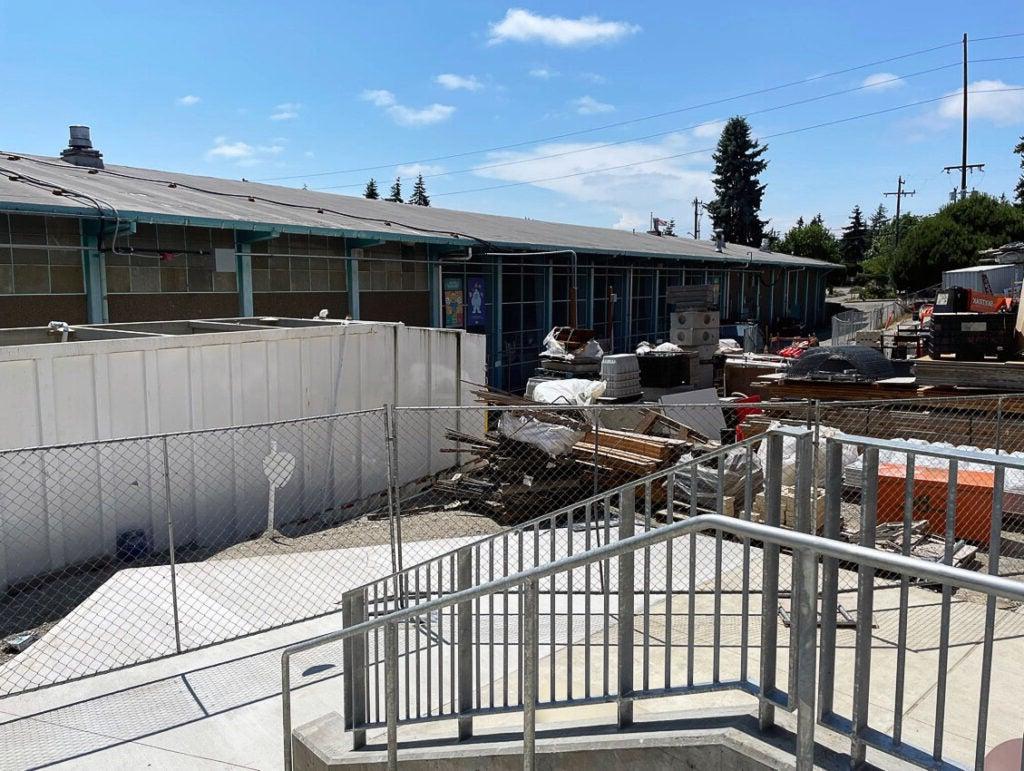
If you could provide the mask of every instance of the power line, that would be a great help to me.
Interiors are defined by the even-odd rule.
[[[491,147],[439,156],[355,168],[262,178],[256,181],[269,182],[389,169],[396,166],[435,162],[526,146],[620,127],[703,108],[720,105],[741,99],[781,90],[909,58],[960,45],[960,40],[943,44],[808,77],[697,104],[584,129],[580,129],[544,137]],[[1010,37],[1015,35],[1006,35],[1001,37]]]
[[[718,120],[710,120],[641,136],[622,139],[609,142],[522,159],[505,161],[424,175],[424,180],[510,166],[562,157],[666,136],[703,127],[715,125]],[[874,88],[947,69],[961,66],[961,61],[951,63],[903,75],[895,75],[885,80],[831,92],[745,113],[743,117],[751,117],[807,104],[838,96]],[[357,182],[312,188],[316,190],[331,190],[352,189],[364,187],[364,182]],[[1024,59],[1024,55],[978,60],[974,63]]]
[[[690,151],[607,167],[537,179],[513,182],[490,186],[431,194],[436,197],[494,190],[571,178],[632,167],[714,151],[714,146]],[[958,96],[958,94],[947,94],[941,96],[878,110],[766,135],[758,139],[766,140],[880,115],[929,104]],[[970,93],[995,93],[1024,91],[1024,87],[995,89],[977,89]]]

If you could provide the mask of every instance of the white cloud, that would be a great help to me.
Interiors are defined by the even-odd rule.
[[[589,72],[584,72],[579,74],[579,77],[583,80],[596,85],[602,85],[607,82],[607,78],[604,76],[597,73]]]
[[[902,87],[906,85],[906,81],[899,77],[891,73],[883,72],[869,74],[862,82],[862,86],[878,91],[894,89]]]
[[[219,136],[214,138],[213,145],[206,153],[206,160],[232,161],[241,166],[251,166],[259,164],[268,157],[279,155],[285,150],[282,144],[254,145],[241,141],[230,141],[227,137]]]
[[[601,102],[588,95],[576,99],[572,101],[572,105],[578,114],[583,115],[593,115],[613,112],[616,108],[610,104]]]
[[[448,105],[433,103],[421,108],[411,108],[398,102],[394,94],[387,90],[380,89],[363,91],[362,99],[384,110],[398,125],[411,126],[418,126],[434,124],[448,119],[455,111],[455,107]]]
[[[304,157],[311,158],[315,157],[315,152],[311,150],[307,150],[303,153]]]
[[[538,67],[530,70],[528,74],[532,77],[539,79],[549,79],[556,76],[559,74],[545,67]]]
[[[1000,80],[978,80],[968,86],[969,115],[972,120],[987,120],[999,126],[1008,126],[1024,122],[1024,90],[1007,91],[1003,89],[1023,88],[1018,85],[1009,84]],[[962,120],[962,89],[948,93],[948,98],[940,102],[937,112],[940,118],[950,120]]]
[[[597,147],[598,143],[551,143],[526,150],[490,153],[482,165],[512,161],[526,161],[517,165],[475,169],[475,175],[497,182],[531,182],[534,186],[606,211],[609,225],[622,229],[646,230],[650,210],[665,219],[675,218],[678,223],[686,222],[692,213],[684,204],[695,196],[708,200],[714,195],[711,179],[712,160],[709,152],[574,176],[565,176],[593,170],[639,163],[655,158],[689,152],[701,147],[690,133],[676,132],[653,142],[635,142],[609,147]],[[580,150],[554,158],[539,157]],[[677,230],[681,235],[686,228],[677,225]]]
[[[202,99],[198,96],[189,94],[181,97],[176,100],[177,106],[190,107],[199,103]]]
[[[520,8],[510,8],[503,19],[490,25],[489,44],[496,44],[509,41],[518,42],[538,42],[561,47],[580,46],[614,41],[638,32],[640,27],[630,23],[618,21],[605,21],[595,16],[588,16],[572,19],[556,16],[542,16]]]
[[[444,73],[436,76],[435,81],[437,84],[448,90],[458,90],[477,91],[483,88],[483,84],[473,75],[465,76],[449,73]]]
[[[427,164],[418,163],[414,164],[408,164],[396,166],[396,175],[407,178],[413,178],[421,174],[425,176],[429,176],[442,173],[446,170],[443,166],[435,164]]]
[[[693,135],[698,138],[705,139],[718,139],[725,125],[725,121],[720,120],[703,123],[697,126],[693,130]]]
[[[276,121],[292,120],[299,117],[299,111],[302,107],[302,103],[291,102],[287,102],[275,106],[273,111],[269,118]]]

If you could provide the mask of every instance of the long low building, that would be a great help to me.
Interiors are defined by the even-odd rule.
[[[0,327],[40,325],[55,319],[73,324],[243,316],[313,316],[325,308],[330,316],[470,329],[488,336],[488,377],[494,386],[517,389],[534,370],[546,331],[570,321],[570,296],[576,295],[576,319],[616,351],[631,350],[639,341],[666,339],[670,325],[665,292],[672,285],[717,283],[723,320],[757,320],[769,327],[790,318],[812,330],[825,323],[825,274],[834,265],[744,246],[395,203],[264,184],[105,164],[84,127],[72,127],[71,142],[58,158],[2,152],[0,166]]]

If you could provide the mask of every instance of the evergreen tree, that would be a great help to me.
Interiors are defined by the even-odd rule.
[[[413,191],[408,203],[421,206],[430,206],[430,200],[426,192],[425,186],[422,174],[419,174],[414,185]]]
[[[855,205],[851,214],[849,224],[843,228],[843,233],[840,244],[840,251],[843,262],[847,270],[847,278],[852,278],[860,272],[860,266],[866,254],[869,244],[870,234],[865,222],[859,205]]]
[[[396,177],[395,181],[391,187],[389,195],[385,200],[392,202],[404,203],[403,202],[400,177]]]
[[[870,218],[868,227],[871,240],[873,240],[889,220],[887,209],[883,204],[879,204],[877,208]]]
[[[766,222],[758,218],[765,188],[758,180],[758,175],[764,171],[768,164],[762,157],[767,149],[752,138],[750,126],[743,117],[733,117],[726,123],[713,156],[715,163],[713,181],[716,197],[707,207],[715,228],[723,231],[726,241],[759,247]]]
[[[376,183],[374,178],[370,178],[366,185],[364,192],[364,197],[368,199],[379,199],[379,194]]]
[[[778,250],[783,253],[801,257],[805,257],[830,262],[839,262],[839,240],[826,228],[818,214],[810,223],[805,225],[801,218],[795,226],[788,231],[778,244]]]
[[[1024,207],[1024,136],[1021,136],[1021,140],[1014,148],[1014,153],[1021,157],[1020,165],[1022,170],[1022,173],[1015,187],[1014,204],[1019,207]]]
[[[670,219],[663,232],[663,236],[669,236],[673,237],[676,236],[675,229],[676,224],[674,219]]]

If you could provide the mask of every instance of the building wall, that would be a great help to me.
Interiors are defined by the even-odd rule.
[[[74,324],[86,321],[86,308],[81,259],[79,221],[73,218],[47,217],[0,213],[0,327],[44,325],[52,320],[64,320]]]

